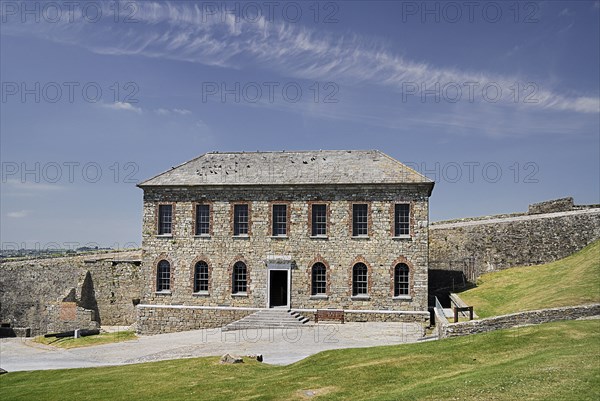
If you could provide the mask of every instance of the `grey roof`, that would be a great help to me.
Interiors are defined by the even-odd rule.
[[[319,150],[315,151],[244,152],[221,153],[217,152],[207,153],[138,184],[139,187],[162,186],[236,185],[291,185],[314,184],[360,184],[379,183],[396,184],[413,183],[430,184],[433,188],[433,181],[378,150],[355,151],[345,150]]]

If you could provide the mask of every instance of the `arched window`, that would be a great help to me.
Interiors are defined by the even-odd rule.
[[[405,263],[400,263],[395,266],[394,271],[394,296],[409,295],[409,268]]]
[[[312,267],[311,277],[312,279],[311,294],[314,295],[326,295],[327,280],[326,273],[326,266],[320,262],[316,262]]]
[[[241,293],[245,293],[247,290],[247,268],[245,263],[239,261],[234,264],[233,270],[232,285],[232,294]]]
[[[209,271],[208,264],[204,261],[199,261],[195,264],[194,271],[194,292],[208,292],[209,288]]]
[[[368,295],[368,270],[367,266],[363,263],[358,263],[353,266],[353,271],[352,292],[353,296],[362,295]]]
[[[170,291],[171,273],[170,263],[166,260],[160,260],[157,266],[157,285],[156,287],[157,291]]]

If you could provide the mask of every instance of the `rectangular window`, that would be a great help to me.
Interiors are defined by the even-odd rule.
[[[249,210],[247,204],[239,204],[234,206],[234,236],[248,235],[249,215]]]
[[[312,204],[312,229],[311,236],[327,236],[327,204]]]
[[[210,235],[210,206],[204,204],[202,205],[196,205],[196,235]]]
[[[368,236],[368,204],[353,204],[353,217],[352,236]]]
[[[158,218],[158,235],[165,235],[172,234],[172,205],[159,205]]]
[[[395,215],[394,219],[395,223],[394,235],[398,237],[399,236],[405,236],[410,234],[410,204],[395,204]]]
[[[272,218],[272,236],[287,236],[287,205],[273,205]]]

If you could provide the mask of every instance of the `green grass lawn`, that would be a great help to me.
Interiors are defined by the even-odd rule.
[[[77,338],[57,338],[53,337],[47,338],[40,336],[35,338],[34,341],[43,344],[50,345],[66,349],[73,348],[90,346],[103,344],[133,340],[137,338],[135,333],[132,331],[118,331],[120,332],[106,333],[102,333],[98,335],[89,336]]]
[[[564,259],[547,264],[525,267],[519,267],[482,275],[478,281],[477,287],[460,293],[460,297],[469,305],[474,306],[475,312],[481,317],[487,317],[527,310],[600,302],[600,239],[576,253]]]
[[[323,352],[288,366],[280,367],[254,362],[232,365],[220,365],[216,357],[175,360],[115,367],[10,373],[0,376],[0,391],[3,400],[286,400],[304,399],[343,400],[559,400],[597,400],[600,395],[600,320],[553,323],[424,343],[357,349],[338,350]]]

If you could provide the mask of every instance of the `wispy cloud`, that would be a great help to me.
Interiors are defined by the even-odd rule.
[[[191,111],[187,109],[176,108],[170,109],[160,108],[155,110],[155,114],[163,116],[173,114],[183,115],[187,115],[191,114]]]
[[[21,211],[8,212],[6,215],[7,217],[12,218],[17,218],[15,219],[27,217],[30,213],[28,210],[19,210]]]
[[[106,103],[102,104],[102,108],[103,107],[114,110],[121,111],[125,111],[134,112],[140,114],[142,113],[142,108],[134,106],[130,103],[124,102],[115,102],[113,103]]]
[[[196,4],[184,2],[137,2],[135,18],[138,22],[133,30],[129,24],[87,24],[83,23],[43,24],[9,27],[8,33],[21,29],[20,34],[36,33],[60,42],[80,45],[96,53],[116,55],[138,55],[155,58],[163,58],[233,68],[259,65],[283,75],[300,79],[335,80],[342,83],[375,85],[398,92],[405,92],[407,84],[416,84],[418,89],[457,84],[476,83],[479,88],[492,84],[502,88],[504,93],[509,93],[516,82],[527,83],[522,77],[433,66],[427,63],[413,61],[389,51],[382,43],[356,35],[338,35],[283,21],[270,21],[260,18],[253,22],[243,19],[236,20],[231,14],[208,18]],[[599,113],[600,99],[596,96],[576,96],[563,94],[537,83],[536,102],[529,103],[515,102],[507,96],[500,100],[515,107],[536,108],[583,113]],[[121,104],[113,107],[136,111],[134,106]]]
[[[42,196],[46,193],[63,190],[66,188],[60,184],[42,182],[28,181],[15,178],[7,178],[0,184],[2,196],[33,198]]]
[[[172,110],[174,111],[173,112],[180,115],[187,115],[191,114],[191,111],[186,109],[180,109],[176,108]]]

